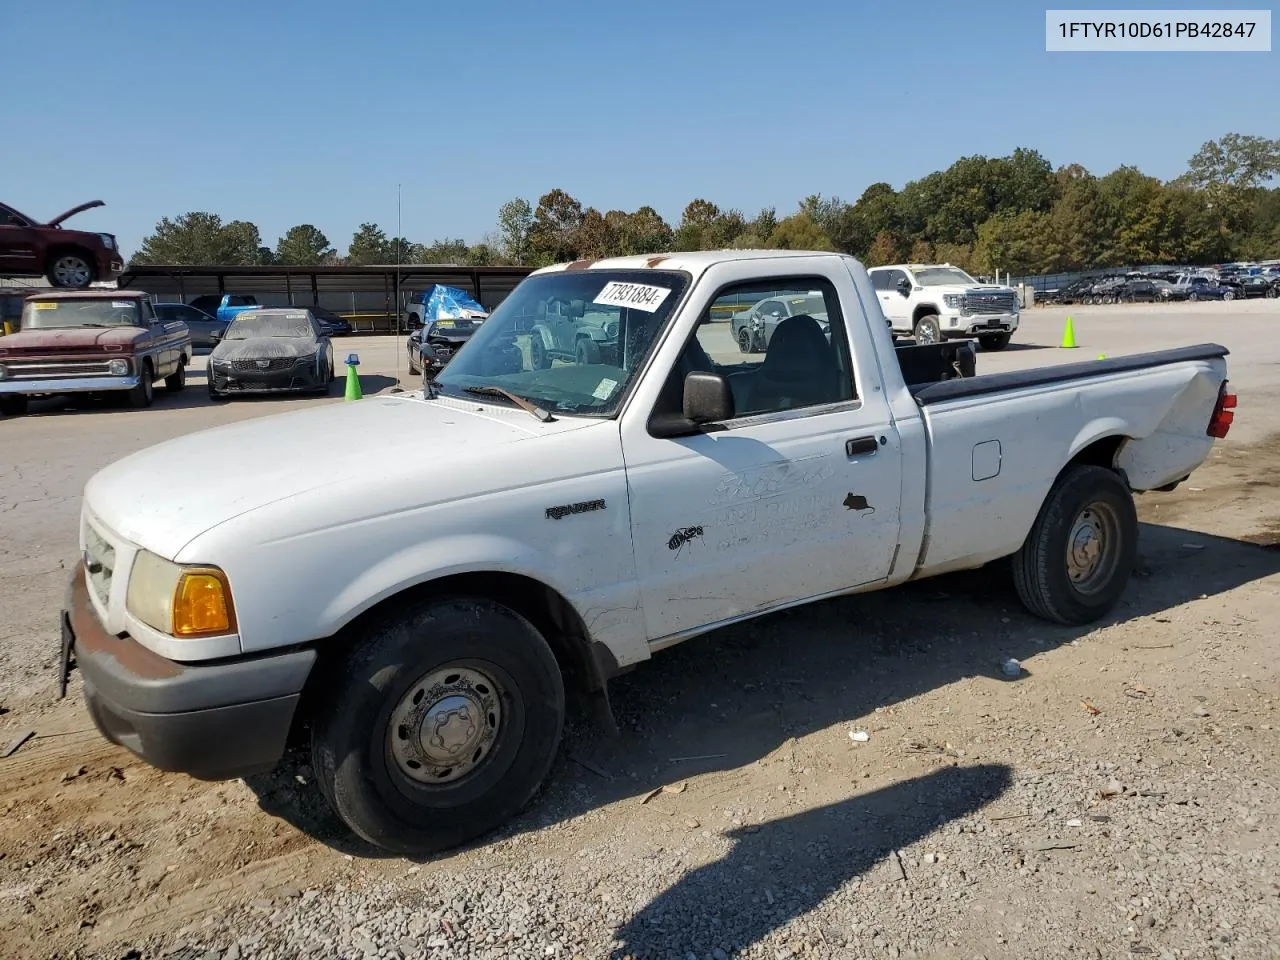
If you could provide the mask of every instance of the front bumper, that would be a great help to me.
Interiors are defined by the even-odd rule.
[[[224,393],[264,393],[313,391],[327,387],[328,383],[317,374],[314,361],[305,366],[294,366],[280,371],[230,370],[210,367],[207,374],[215,390]]]
[[[1013,333],[1018,327],[1020,318],[1019,314],[996,314],[994,315],[976,315],[970,316],[958,315],[944,316],[940,318],[941,333],[946,337],[973,337]]]
[[[34,380],[0,380],[0,395],[34,395],[105,392],[128,390],[137,387],[139,380],[138,376],[106,377],[76,377],[60,379]]]
[[[202,780],[224,780],[272,770],[283,754],[301,692],[316,660],[316,651],[307,649],[265,656],[197,664],[180,663],[160,656],[126,635],[111,635],[103,629],[89,598],[83,563],[76,566],[61,617],[64,667],[72,655],[83,677],[85,703],[96,727],[107,740],[124,747],[158,769],[185,773]]]

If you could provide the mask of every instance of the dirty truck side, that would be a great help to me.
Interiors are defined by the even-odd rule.
[[[615,259],[550,267],[527,277],[423,390],[231,424],[149,448],[103,469],[86,485],[81,532],[83,554],[63,617],[64,647],[79,663],[89,708],[101,732],[159,767],[217,779],[271,768],[291,735],[308,720],[317,779],[337,814],[364,839],[401,854],[439,850],[488,832],[518,812],[547,774],[559,743],[567,695],[584,695],[607,712],[607,680],[664,648],[729,623],[828,597],[884,588],[1009,557],[1018,592],[1031,612],[1056,623],[1087,623],[1107,614],[1126,587],[1138,543],[1133,492],[1172,488],[1202,463],[1233,418],[1223,347],[1213,345],[1011,374],[963,376],[960,343],[897,349],[864,267],[841,254],[739,251]],[[609,351],[539,352],[536,328],[547,316],[583,312],[608,333]],[[776,323],[766,343],[737,343],[729,316],[769,296],[813,305]],[[340,436],[348,455],[329,475],[317,476],[306,454]]]

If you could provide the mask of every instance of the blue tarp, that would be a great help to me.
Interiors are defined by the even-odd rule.
[[[436,284],[421,296],[424,307],[424,320],[456,319],[487,316],[488,312],[484,307],[473,299],[464,290]]]

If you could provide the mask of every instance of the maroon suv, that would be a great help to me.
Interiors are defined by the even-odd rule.
[[[123,271],[123,261],[115,238],[112,234],[66,230],[60,224],[79,212],[105,205],[100,199],[77,206],[46,223],[41,223],[0,202],[0,275],[15,277],[46,277],[54,287],[79,289],[87,287],[93,282],[114,280]]]

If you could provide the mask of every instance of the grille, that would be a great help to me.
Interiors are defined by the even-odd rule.
[[[276,372],[289,369],[297,362],[295,358],[288,357],[286,358],[272,358],[267,361],[267,365],[263,366],[261,360],[252,360],[236,359],[231,361],[231,368],[238,372]]]
[[[1016,296],[1012,294],[999,293],[991,294],[967,294],[964,303],[964,311],[966,315],[985,314],[1005,314],[1014,312],[1016,304]]]
[[[108,603],[114,569],[115,550],[92,526],[85,524],[85,557],[89,581],[99,599],[105,607]]]
[[[71,377],[99,377],[108,375],[108,360],[98,360],[37,361],[4,361],[6,367],[12,380],[35,380]]]

